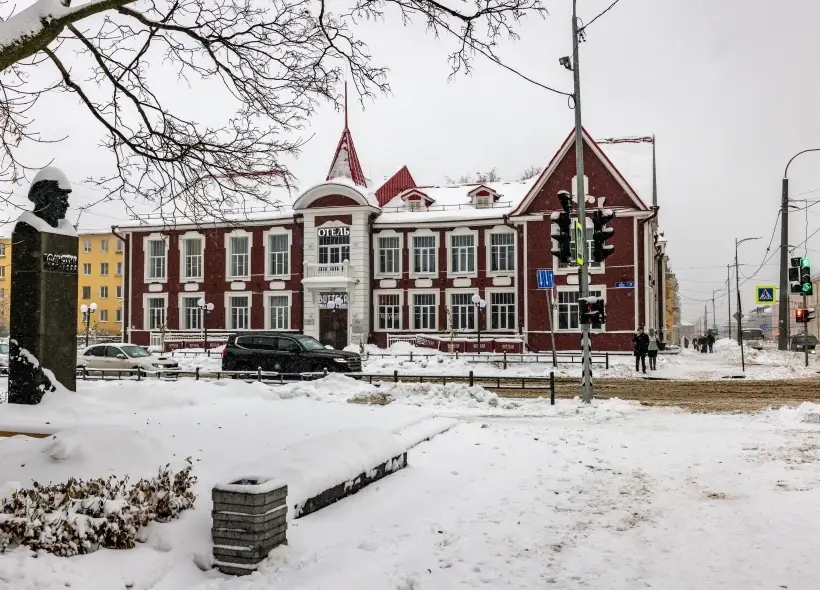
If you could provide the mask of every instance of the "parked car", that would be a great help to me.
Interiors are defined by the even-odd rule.
[[[4,374],[8,373],[9,363],[9,345],[6,343],[0,343],[0,374]]]
[[[122,344],[100,344],[91,346],[82,351],[78,356],[77,363],[78,368],[119,370],[140,369],[149,372],[154,372],[164,370],[178,370],[179,366],[176,360],[152,354],[146,351],[143,347],[131,344],[124,343]]]
[[[799,334],[792,337],[790,350],[802,352],[804,351],[804,334]],[[812,335],[808,335],[805,340],[809,353],[814,354],[816,353],[816,348],[818,341],[817,337]]]
[[[245,332],[243,333],[230,335],[222,352],[222,371],[255,371],[260,368],[264,371],[287,373],[318,372],[326,370],[330,372],[361,372],[361,357],[355,352],[341,351],[327,348],[314,338],[303,334],[268,332]]]
[[[763,348],[762,343],[765,338],[763,331],[760,328],[742,329],[742,337],[745,345],[749,346],[750,348],[760,350]]]

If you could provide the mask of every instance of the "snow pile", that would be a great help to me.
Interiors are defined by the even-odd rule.
[[[820,426],[820,404],[808,402],[804,402],[797,406],[785,406],[773,409],[764,410],[762,413],[764,420],[789,428],[813,426]]]
[[[391,383],[380,386],[380,392],[391,396],[399,403],[421,406],[429,405],[453,408],[471,408],[486,407],[506,409],[513,409],[518,407],[517,403],[500,399],[496,394],[478,386],[470,386],[465,383],[448,383],[443,385],[435,383]]]

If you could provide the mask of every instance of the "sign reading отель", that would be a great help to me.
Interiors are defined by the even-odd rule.
[[[317,230],[318,236],[321,237],[333,237],[348,236],[350,235],[350,231],[348,227],[334,227],[330,228],[321,228]]]

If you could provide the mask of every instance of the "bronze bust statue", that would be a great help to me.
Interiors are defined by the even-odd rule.
[[[35,175],[28,193],[28,199],[34,203],[34,209],[31,213],[40,218],[53,228],[58,228],[65,217],[69,206],[68,196],[72,191],[69,181],[61,171],[54,167],[48,167],[41,170]]]

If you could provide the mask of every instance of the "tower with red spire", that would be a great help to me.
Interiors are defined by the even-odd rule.
[[[326,180],[329,181],[336,178],[348,178],[355,184],[362,187],[367,187],[367,182],[358,157],[349,128],[348,121],[347,92],[347,83],[345,83],[344,105],[345,125],[340,139]]]

